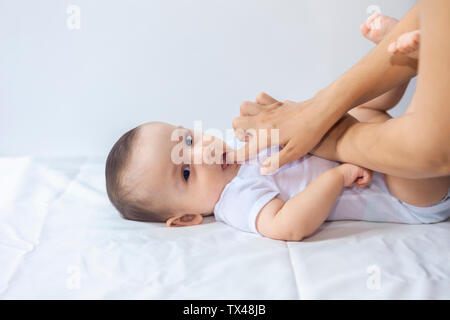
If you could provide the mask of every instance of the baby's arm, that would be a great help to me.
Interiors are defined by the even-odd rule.
[[[315,232],[326,219],[341,192],[343,187],[350,186],[354,183],[361,187],[365,187],[371,180],[371,171],[361,168],[351,164],[343,164],[321,174],[317,179],[312,182],[302,191],[292,198],[287,201],[275,198],[265,205],[257,217],[256,222],[256,228],[263,236],[279,240],[295,241],[299,241]]]

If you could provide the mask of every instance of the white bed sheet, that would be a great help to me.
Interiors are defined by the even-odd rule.
[[[409,225],[347,221],[325,223],[315,235],[302,242],[286,242],[273,240],[238,231],[208,216],[201,225],[183,228],[166,228],[164,224],[144,223],[123,220],[109,203],[104,187],[104,158],[57,158],[50,159],[26,157],[16,158],[1,157],[0,163],[0,299],[277,299],[450,299],[450,221],[432,225]]]

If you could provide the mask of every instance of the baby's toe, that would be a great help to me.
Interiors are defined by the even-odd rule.
[[[416,31],[411,32],[412,37],[414,42],[418,44],[420,43],[420,30],[416,30]]]
[[[397,47],[400,52],[405,54],[410,53],[417,50],[418,48],[418,42],[417,42],[415,37],[409,34],[405,34],[401,36],[400,36],[397,42],[398,43]]]
[[[368,34],[370,30],[367,26],[366,23],[364,23],[360,26],[360,30],[363,36],[367,37]]]
[[[384,35],[382,31],[379,27],[373,26],[370,31],[370,38],[373,42],[378,43],[382,40]]]
[[[419,48],[420,38],[420,31],[418,30],[411,32],[405,34],[405,41],[409,47],[410,46],[412,49],[416,50]]]
[[[370,28],[370,27],[372,23],[376,18],[380,16],[381,15],[376,12],[374,13],[366,19],[366,22],[365,22],[368,28]]]
[[[392,53],[395,53],[397,50],[397,42],[395,41],[391,43],[388,47],[388,51]]]

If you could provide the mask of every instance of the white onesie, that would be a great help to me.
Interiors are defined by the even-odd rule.
[[[323,159],[309,154],[297,160],[283,166],[271,175],[260,175],[259,169],[262,162],[272,153],[279,151],[279,147],[274,147],[262,151],[255,157],[242,164],[235,178],[226,185],[219,200],[215,205],[214,212],[215,218],[243,231],[257,233],[255,222],[259,212],[270,200],[277,196],[286,201],[293,197],[325,171],[339,165],[340,163]],[[341,220],[360,220],[380,222],[391,222],[412,224],[433,223],[446,220],[450,215],[450,188],[447,197],[437,204],[429,207],[414,207],[399,200],[392,195],[386,185],[382,173],[374,172],[372,181],[368,187],[360,188],[355,186],[343,188],[333,208],[327,217],[326,221]]]

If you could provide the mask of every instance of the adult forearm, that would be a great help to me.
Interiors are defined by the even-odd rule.
[[[446,143],[443,139],[429,134],[432,129],[422,121],[420,114],[406,114],[389,122],[375,123],[367,123],[353,122],[344,128],[337,139],[335,152],[333,156],[335,161],[348,162],[376,171],[400,177],[411,178],[426,178],[447,175],[448,166],[445,166],[445,156],[441,155],[439,147]]]
[[[426,121],[427,114],[415,113],[408,113],[388,122],[375,122],[371,123],[361,122],[349,114],[345,114],[327,133],[316,147],[309,152],[313,155],[334,161],[352,163],[376,171],[396,176],[408,178],[424,178],[450,175],[450,161],[445,149],[447,149],[449,133],[445,134],[440,134],[448,129],[441,127],[436,122]]]

